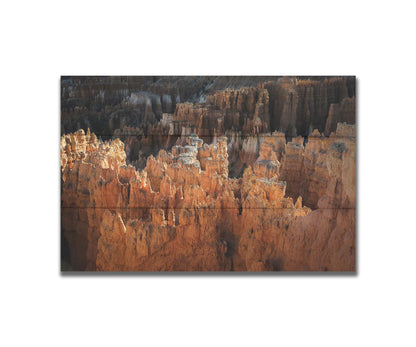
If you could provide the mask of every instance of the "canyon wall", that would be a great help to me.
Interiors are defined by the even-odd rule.
[[[275,133],[265,137],[254,163],[246,167],[241,178],[229,178],[228,138],[221,136],[216,137],[215,143],[207,144],[195,134],[180,136],[170,151],[160,150],[156,156],[149,156],[143,171],[127,165],[124,144],[118,139],[108,142],[99,140],[94,134],[80,130],[75,133],[64,135],[61,139],[62,201],[62,233],[70,253],[70,262],[74,270],[129,271],[223,271],[304,270],[355,271],[355,142],[352,136],[354,129],[344,124],[339,126],[336,135],[327,139],[317,135],[318,141],[325,142],[325,159],[320,160],[328,177],[326,188],[319,187],[318,208],[314,211],[303,205],[302,196],[295,199],[286,196],[286,183],[280,179],[281,168],[289,151],[281,133]],[[304,158],[322,152],[311,139],[300,157]],[[301,166],[305,166],[303,158]]]
[[[355,77],[201,76],[98,77],[63,77],[61,84],[62,108],[61,112],[62,234],[63,247],[73,270],[132,271],[247,271],[280,270],[354,271],[355,265]]]
[[[97,77],[61,77],[61,107],[64,132],[72,132],[77,125],[72,116],[79,115],[85,118],[90,118],[94,113],[98,118],[95,125],[101,121],[105,123],[113,111],[119,110],[127,106],[140,105],[138,112],[149,115],[153,112],[156,117],[160,118],[163,113],[174,113],[177,104],[187,102],[214,105],[218,108],[233,108],[233,103],[225,102],[225,97],[221,96],[221,92],[234,92],[236,96],[241,89],[267,90],[271,102],[267,106],[271,122],[270,127],[271,131],[282,129],[290,125],[294,126],[299,125],[297,135],[305,136],[311,122],[313,127],[323,131],[331,104],[339,104],[345,98],[355,97],[355,78],[347,76],[343,77],[323,77],[235,76],[189,76],[175,77],[151,76]],[[247,100],[246,105],[249,110],[256,101],[252,96]],[[100,129],[90,128],[96,133]],[[83,122],[80,116],[78,121]]]
[[[327,136],[336,130],[336,124],[343,122],[355,125],[355,77],[308,77],[226,76],[194,76],[170,77],[157,76],[153,77],[82,77],[62,78],[61,98],[62,110],[61,135],[81,129],[90,129],[100,138],[104,140],[119,138],[125,143],[128,163],[142,170],[148,155],[156,155],[159,149],[169,149],[180,136],[195,134],[210,144],[219,136],[227,136],[231,141],[229,152],[231,165],[230,172],[234,177],[241,177],[245,168],[253,164],[259,153],[263,134],[276,131],[284,133],[287,139],[298,136],[307,137],[316,129]]]

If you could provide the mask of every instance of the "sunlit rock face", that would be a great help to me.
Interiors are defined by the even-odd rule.
[[[304,77],[202,76],[156,77],[84,77],[62,78],[61,165],[61,215],[62,242],[71,268],[75,270],[108,271],[355,271],[355,77]]]
[[[319,200],[326,192],[330,176],[330,166],[328,163],[328,157],[334,148],[355,145],[355,126],[344,123],[338,123],[336,131],[327,137],[315,130],[310,135],[306,144],[302,146],[303,138],[296,138],[286,144],[281,160],[282,164],[281,179],[287,181],[287,194],[292,197],[302,196],[305,204],[313,208],[317,208]],[[355,191],[355,180],[348,183]],[[355,164],[355,156],[350,164]]]
[[[281,152],[278,133],[264,141],[253,167],[249,166],[240,179],[228,177],[227,137],[221,137],[213,144],[208,145],[195,135],[180,138],[170,152],[161,150],[156,157],[150,156],[144,169],[139,171],[125,163],[124,144],[120,141],[104,142],[97,140],[95,134],[80,132],[62,136],[63,153],[72,160],[62,160],[62,230],[70,250],[71,264],[75,270],[129,271],[232,271],[299,270],[353,270],[355,265],[354,215],[346,210],[355,208],[355,189],[347,189],[355,185],[355,145],[352,140],[344,141],[329,138],[323,141],[333,142],[327,148],[325,163],[329,181],[324,192],[320,192],[319,207],[315,212],[303,205],[301,196],[295,200],[286,196],[287,183],[279,179],[281,164],[277,158]],[[329,239],[326,253],[320,251],[324,241]],[[91,148],[86,145],[86,137],[91,139]],[[300,236],[302,241],[302,248],[297,244]]]

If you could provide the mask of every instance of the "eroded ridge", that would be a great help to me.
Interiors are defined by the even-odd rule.
[[[233,139],[217,135],[209,145],[196,134],[185,134],[179,137],[170,151],[161,150],[154,156],[147,157],[144,169],[139,171],[131,165],[126,165],[126,154],[123,142],[118,139],[108,142],[99,140],[93,133],[81,130],[61,137],[62,199],[62,231],[69,250],[73,270],[130,271],[208,271],[317,270],[354,271],[355,265],[355,128],[346,124],[338,124],[337,131],[328,138],[315,130],[304,146],[304,137],[286,143],[283,133],[275,132],[261,137],[259,151],[254,153],[253,163],[245,168],[241,178],[229,178],[229,150],[233,145]],[[298,194],[295,201],[285,193],[292,184],[292,194]],[[303,205],[304,195],[314,210]],[[320,186],[323,177],[328,183]]]

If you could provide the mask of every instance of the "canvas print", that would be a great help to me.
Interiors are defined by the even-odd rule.
[[[355,76],[61,76],[60,168],[61,172],[61,271],[157,272],[198,271],[202,272],[321,271],[354,272],[356,267],[356,82]]]

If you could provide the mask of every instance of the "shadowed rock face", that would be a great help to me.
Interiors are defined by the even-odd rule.
[[[229,139],[230,173],[233,177],[241,177],[243,170],[257,159],[264,134],[276,131],[284,133],[287,138],[299,136],[308,137],[314,128],[328,136],[335,131],[337,123],[344,122],[355,125],[355,77],[288,77],[200,76],[170,77],[157,76],[153,77],[62,77],[61,99],[62,111],[61,134],[90,129],[102,139],[120,138],[125,144],[127,157],[126,161],[142,170],[149,155],[156,155],[159,149],[169,150],[179,137],[195,133],[207,143],[213,142],[217,136],[225,136]]]

